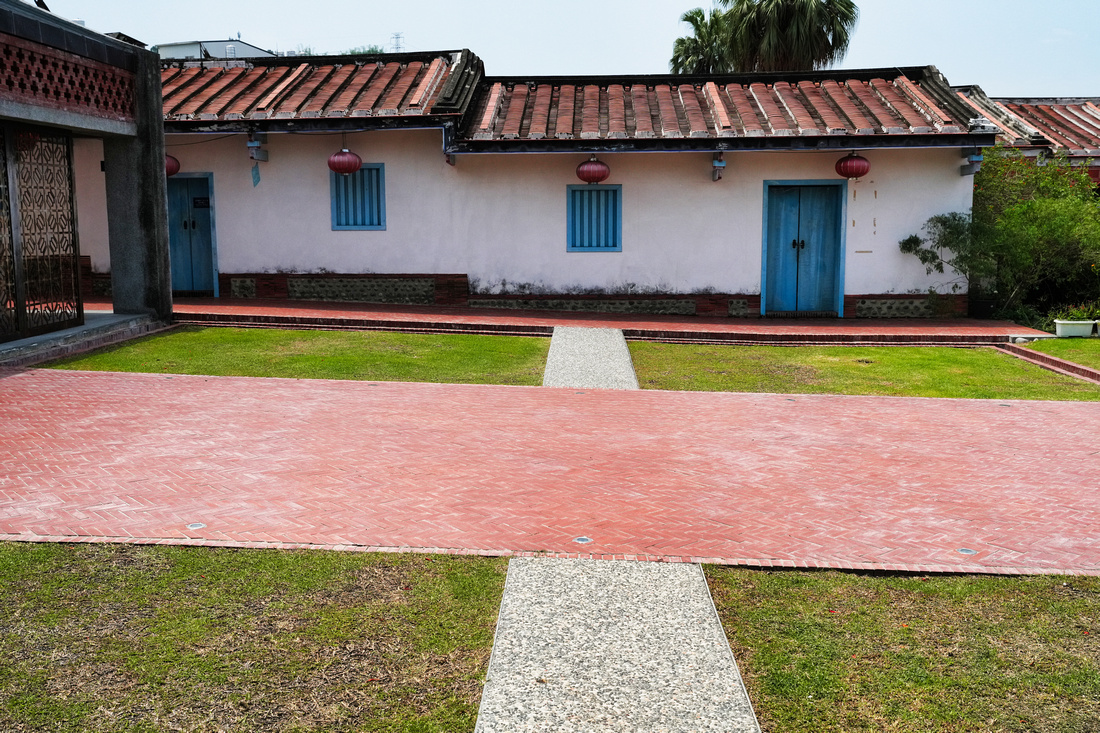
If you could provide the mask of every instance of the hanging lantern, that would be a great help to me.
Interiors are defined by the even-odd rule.
[[[851,179],[860,178],[866,175],[870,169],[870,162],[865,158],[853,152],[841,159],[836,163],[835,170],[840,177]]]
[[[608,165],[600,160],[593,154],[589,160],[581,163],[576,169],[576,173],[579,179],[590,184],[596,184],[608,178],[610,174],[610,169]]]
[[[356,154],[345,148],[331,155],[328,161],[328,167],[337,174],[344,175],[349,175],[359,170],[362,164],[362,159]]]
[[[166,154],[165,159],[165,168],[166,176],[169,177],[173,176],[179,172],[181,168],[181,164],[179,160],[172,155]]]

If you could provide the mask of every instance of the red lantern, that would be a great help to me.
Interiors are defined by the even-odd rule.
[[[590,184],[596,184],[608,178],[610,174],[610,169],[607,164],[599,160],[594,155],[587,161],[583,162],[577,167],[576,172],[579,179]]]
[[[345,148],[331,155],[328,161],[328,167],[333,171],[341,175],[349,175],[356,172],[361,168],[362,160],[358,155]]]
[[[835,170],[840,177],[851,179],[860,178],[866,175],[870,169],[870,164],[867,159],[853,152],[841,159],[836,163]]]
[[[173,156],[166,154],[165,159],[165,168],[166,176],[169,177],[173,176],[179,172],[181,168],[181,164],[179,160]]]

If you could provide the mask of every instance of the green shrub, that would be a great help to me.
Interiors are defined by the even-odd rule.
[[[1081,321],[1094,320],[1100,319],[1100,300],[1095,300],[1074,304],[1061,306],[1050,311],[1049,316],[1051,320]]]
[[[994,318],[998,320],[1008,320],[1025,327],[1054,333],[1055,329],[1054,324],[1054,316],[1050,313],[1042,311],[1033,305],[1025,304],[1017,304],[1008,308],[1000,308],[994,312]]]
[[[984,167],[975,177],[974,205],[971,213],[952,212],[931,217],[923,226],[923,235],[912,235],[899,242],[900,251],[916,256],[926,267],[926,271],[958,276],[951,288],[958,291],[964,283],[969,293],[994,299],[1002,312],[1014,312],[1021,303],[1034,306],[1042,312],[1062,303],[1100,299],[1100,208],[1085,167],[1072,166],[1064,153],[1037,161],[1015,150],[999,147],[986,151]]]

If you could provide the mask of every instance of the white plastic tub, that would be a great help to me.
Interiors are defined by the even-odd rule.
[[[1072,337],[1088,337],[1092,335],[1096,321],[1091,320],[1085,321],[1068,321],[1055,319],[1056,331],[1056,335],[1061,338]]]

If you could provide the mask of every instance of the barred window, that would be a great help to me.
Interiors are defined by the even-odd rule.
[[[364,164],[357,172],[347,175],[331,172],[332,230],[386,230],[385,203],[384,164]]]
[[[587,185],[568,185],[567,200],[567,250],[572,252],[611,251],[622,251],[622,204],[621,185]]]

